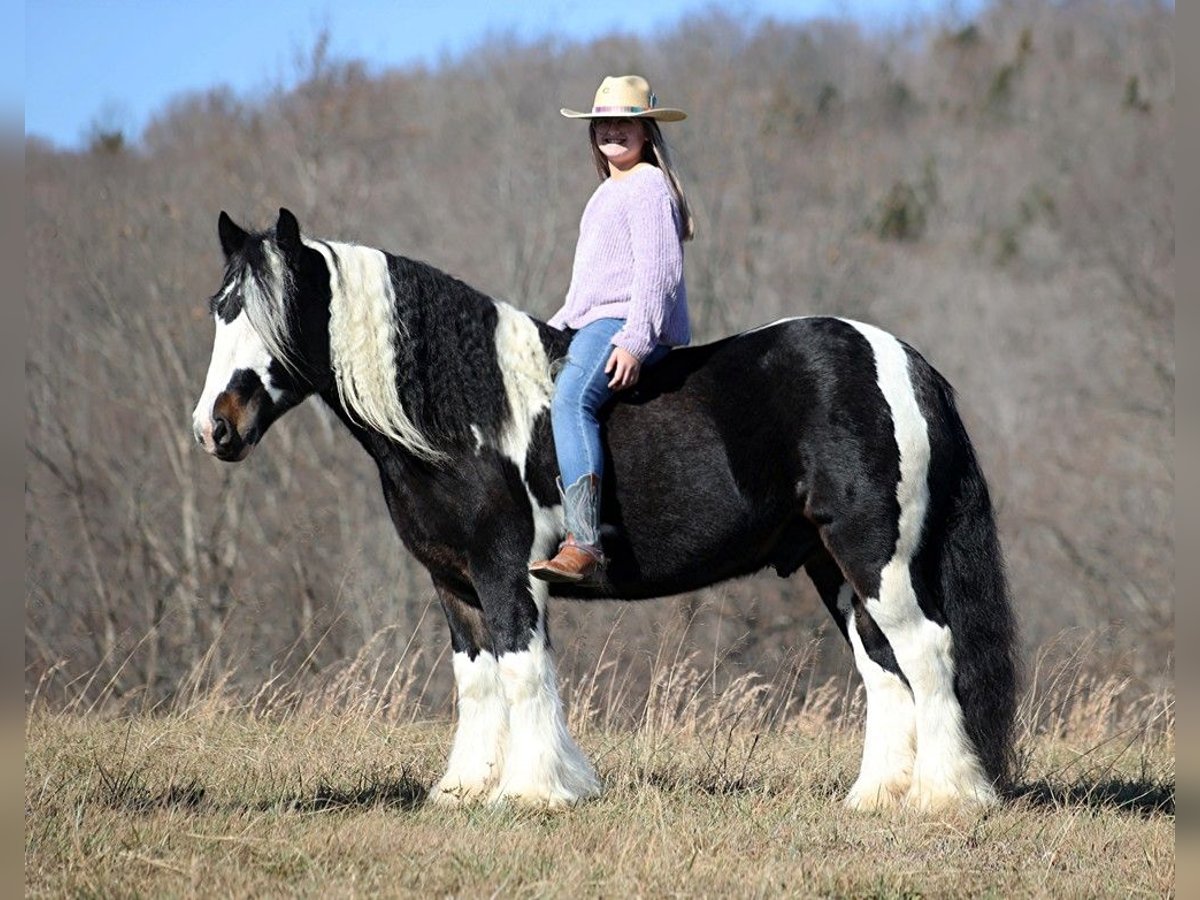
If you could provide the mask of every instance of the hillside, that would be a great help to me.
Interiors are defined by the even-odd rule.
[[[1097,633],[1087,663],[1156,691],[1170,684],[1174,621],[1174,119],[1173,10],[1153,3],[1003,3],[970,21],[931,22],[906,32],[871,36],[836,21],[801,26],[709,16],[684,21],[652,42],[617,36],[583,44],[489,42],[439,69],[370,72],[353,60],[330,59],[318,38],[295,88],[243,99],[221,90],[177,98],[138,136],[99,130],[87,152],[61,152],[32,139],[26,143],[26,685],[49,699],[165,703],[198,678],[251,694],[280,671],[322,682],[369,646],[383,678],[400,662],[427,688],[412,700],[442,710],[451,686],[444,627],[427,578],[393,536],[370,461],[322,408],[311,402],[276,426],[248,463],[230,468],[195,449],[188,424],[212,346],[205,301],[222,277],[215,219],[222,208],[244,224],[267,225],[287,205],[310,234],[369,244],[428,261],[537,315],[549,316],[566,290],[580,211],[595,183],[582,128],[557,114],[558,107],[586,103],[603,72],[646,71],[662,97],[692,114],[670,133],[698,220],[685,267],[697,340],[709,340],[789,314],[826,313],[870,320],[914,343],[952,382],[993,489],[1025,646],[1073,651],[1081,633]],[[656,650],[667,643],[710,660],[714,680],[725,684],[752,670],[807,683],[850,671],[850,660],[809,584],[766,574],[684,597],[636,606],[558,604],[552,625],[568,679],[586,678],[605,648],[633,697],[645,695]]]

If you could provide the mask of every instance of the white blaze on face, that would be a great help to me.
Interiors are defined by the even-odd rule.
[[[232,322],[226,323],[219,314],[214,315],[216,330],[212,356],[202,395],[193,413],[193,428],[197,439],[211,453],[215,448],[212,436],[214,403],[219,395],[226,390],[235,372],[239,370],[248,369],[255,371],[273,400],[278,400],[281,393],[273,385],[268,374],[271,358],[265,344],[250,325],[244,310]]]

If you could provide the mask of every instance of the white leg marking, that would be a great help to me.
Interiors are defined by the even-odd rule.
[[[890,642],[899,665],[912,687],[916,712],[917,754],[906,803],[921,809],[932,809],[963,802],[992,804],[998,799],[966,735],[961,707],[954,691],[953,639],[948,628],[928,620],[921,611],[912,582],[910,563],[919,545],[929,499],[927,477],[930,454],[927,425],[920,412],[908,372],[908,357],[902,345],[892,336],[872,326],[851,322],[868,339],[874,352],[879,386],[891,410],[900,458],[900,479],[896,490],[900,507],[899,534],[894,554],[881,573],[879,598],[866,598],[866,608]]]
[[[545,645],[544,631],[540,624],[527,650],[500,656],[499,671],[509,711],[508,742],[500,781],[490,798],[497,802],[511,799],[534,804],[566,805],[597,795],[601,786],[593,768],[568,732],[558,688],[553,660]],[[532,579],[534,595],[539,611],[539,620],[543,621],[548,588],[544,582]]]
[[[480,652],[473,661],[464,653],[454,653],[453,665],[457,690],[458,723],[445,774],[431,792],[430,798],[435,802],[449,804],[485,798],[498,779],[502,766],[508,726],[508,707],[501,683],[497,661],[491,653]]]
[[[848,807],[860,810],[884,809],[898,805],[910,788],[916,751],[915,710],[912,693],[898,676],[882,667],[869,657],[857,630],[851,603],[852,591],[849,585],[843,585],[838,598],[838,607],[846,621],[856,664],[864,683],[866,694],[866,721],[863,753],[859,776],[844,801]]]
[[[513,739],[510,724],[510,694],[501,675],[501,666],[492,654],[482,651],[473,662],[464,654],[453,655],[458,698],[458,724],[446,772],[430,794],[434,802],[451,804],[490,797],[498,800],[502,791],[500,783],[510,742],[518,745],[522,738]],[[540,636],[535,641],[544,663],[538,673],[524,677],[547,687],[554,695],[546,724],[530,727],[528,710],[518,710],[516,731],[536,737],[546,731],[565,730],[552,661]],[[545,510],[530,496],[535,532],[532,558],[554,543],[558,507]],[[544,621],[549,586],[537,580],[533,590],[540,621]],[[567,734],[565,752],[569,759],[572,750],[578,758],[570,765],[577,770],[579,762],[591,773],[590,766]],[[545,802],[573,802],[555,795],[539,799]],[[515,665],[509,655],[505,657],[505,668],[511,670]],[[529,791],[512,795],[535,799]],[[579,799],[590,794],[585,792],[572,799]]]

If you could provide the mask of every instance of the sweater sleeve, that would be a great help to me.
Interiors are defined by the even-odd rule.
[[[630,231],[633,260],[633,275],[628,316],[625,326],[613,337],[612,343],[625,349],[641,361],[654,349],[671,316],[683,276],[683,254],[672,197],[661,174],[658,178],[644,178],[645,187],[632,197],[626,211]]]
[[[573,270],[572,278],[562,305],[547,321],[547,324],[556,329],[561,330],[565,329],[567,320],[572,304],[572,298],[575,287],[575,274]]]

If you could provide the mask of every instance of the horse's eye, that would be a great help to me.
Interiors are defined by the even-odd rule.
[[[228,284],[211,297],[209,301],[210,314],[219,315],[228,322],[233,320],[241,312],[242,304],[242,285],[236,284]]]

